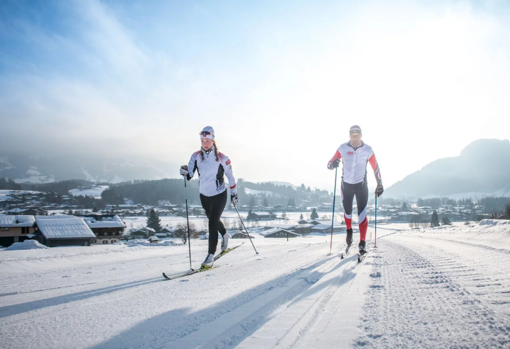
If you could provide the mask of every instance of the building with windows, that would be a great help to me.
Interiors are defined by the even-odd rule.
[[[34,234],[36,230],[35,218],[31,215],[0,215],[0,245],[6,247],[11,245],[16,242],[22,242],[29,238],[27,234]]]

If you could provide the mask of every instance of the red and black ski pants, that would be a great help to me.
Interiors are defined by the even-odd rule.
[[[368,201],[368,189],[367,182],[365,179],[363,182],[352,184],[346,183],[342,180],[341,187],[341,193],[344,210],[344,217],[347,229],[352,229],[352,214],[354,197],[356,197],[358,217],[360,236],[360,241],[365,241],[368,224],[368,220],[366,214],[366,208]]]

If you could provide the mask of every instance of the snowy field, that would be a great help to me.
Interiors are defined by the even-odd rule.
[[[329,237],[282,239],[265,239],[256,234],[253,241],[258,251],[258,256],[248,240],[239,248],[217,261],[215,269],[172,281],[163,279],[160,272],[177,273],[189,269],[188,246],[178,244],[165,246],[115,245],[10,251],[0,250],[0,348],[245,348],[510,348],[510,222],[485,220],[478,224],[412,230],[406,225],[378,225],[377,249],[372,242],[367,258],[358,265],[355,253],[342,260],[338,255],[344,247],[344,234],[334,234],[333,254],[329,254]],[[207,241],[192,240],[192,266],[197,268],[205,256]],[[231,240],[232,246],[241,240]]]
[[[103,191],[109,189],[109,185],[103,185],[99,186],[90,186],[86,188],[78,188],[70,190],[69,191],[70,194],[74,196],[88,196],[92,197],[96,199],[101,199],[101,195]]]

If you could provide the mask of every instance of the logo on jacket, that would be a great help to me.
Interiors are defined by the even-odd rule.
[[[354,152],[350,151],[348,151],[347,154],[350,155],[354,155]]]

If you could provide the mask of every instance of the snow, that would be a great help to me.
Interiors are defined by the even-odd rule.
[[[38,227],[47,239],[56,238],[96,238],[95,234],[90,229],[82,218],[71,216],[35,216],[36,223]]]
[[[40,194],[41,192],[36,191],[16,190],[0,190],[0,201],[13,200],[12,195],[17,194],[17,195],[30,194]]]
[[[431,194],[422,197],[422,199],[428,199],[433,198],[444,197],[455,200],[459,200],[463,199],[470,198],[476,201],[486,197],[510,197],[510,189],[506,188],[500,188],[502,189],[491,191],[485,191],[477,192],[477,191],[458,193],[445,195]]]
[[[41,184],[48,183],[52,183],[56,182],[55,178],[53,175],[45,176],[43,175],[39,176],[35,176],[33,175],[28,177],[22,178],[18,178],[14,179],[14,182],[19,184],[22,183],[37,183]]]
[[[6,248],[5,250],[13,251],[16,250],[21,250],[42,249],[48,249],[48,247],[42,244],[35,240],[26,240],[23,242],[17,242]]]
[[[86,196],[93,197],[97,199],[101,199],[101,195],[103,191],[109,189],[109,185],[102,185],[100,186],[92,186],[84,188],[78,188],[70,190],[69,189],[69,194],[73,195],[74,196]]]
[[[266,191],[244,188],[244,192],[249,195],[259,195],[272,196],[279,197],[279,194],[275,194],[271,191]]]
[[[125,224],[124,223],[120,217],[116,215],[117,216],[109,217],[102,217],[100,221],[98,221],[93,217],[82,217],[83,219],[87,224],[90,228],[124,228]]]
[[[171,274],[187,271],[190,267],[188,246],[175,239],[153,244],[143,240],[125,244],[61,247],[34,250],[0,251],[0,337],[3,348],[244,348],[302,348],[509,348],[510,341],[510,276],[506,270],[510,262],[510,223],[506,221],[484,220],[478,224],[458,224],[430,229],[411,229],[405,224],[377,224],[377,248],[369,239],[369,252],[365,261],[358,265],[354,251],[343,260],[338,256],[345,247],[345,234],[334,234],[331,255],[329,236],[312,236],[289,239],[265,239],[250,230],[258,255],[248,240],[230,239],[231,246],[244,242],[242,246],[217,261],[213,270],[170,281],[164,280],[160,272]],[[198,267],[207,253],[208,240],[192,239],[191,244],[191,266]],[[368,235],[375,238],[374,227],[370,225]]]
[[[0,226],[3,227],[33,227],[35,222],[35,217],[31,215],[1,215],[0,213]]]

